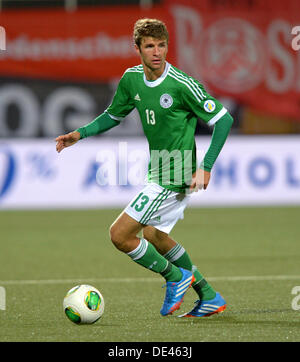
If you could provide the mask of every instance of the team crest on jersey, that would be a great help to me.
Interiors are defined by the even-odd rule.
[[[171,95],[167,94],[163,94],[160,98],[160,103],[161,107],[166,108],[168,108],[172,106],[173,102],[173,97],[172,99]]]
[[[211,100],[206,100],[204,103],[204,107],[205,111],[210,113],[214,111],[216,107],[215,102]]]

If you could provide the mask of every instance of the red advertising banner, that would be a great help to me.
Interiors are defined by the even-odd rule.
[[[5,28],[7,39],[7,50],[0,52],[0,75],[9,76],[20,76],[53,79],[95,81],[107,81],[122,75],[127,68],[140,63],[134,48],[132,34],[135,21],[142,17],[158,17],[167,23],[170,18],[166,10],[162,12],[162,8],[154,8],[148,11],[143,11],[137,6],[85,9],[69,13],[63,10],[51,10],[11,11],[0,12],[0,25]],[[172,59],[172,48],[170,54]]]
[[[300,24],[300,2],[296,0],[247,2],[243,1],[232,1],[230,8],[223,5],[228,2],[216,1],[167,0],[164,6],[158,6],[146,11],[134,6],[87,9],[69,13],[62,10],[14,11],[5,11],[0,13],[0,24],[6,31],[6,51],[0,51],[0,76],[7,76],[49,79],[105,82],[121,76],[125,69],[140,62],[134,50],[132,36],[133,24],[140,17],[157,17],[167,24],[170,34],[169,55],[167,60],[201,81],[207,88],[217,96],[228,96],[245,105],[263,113],[286,117],[296,120],[300,120],[300,50],[296,50],[293,45],[297,44],[297,33],[293,34],[293,29]]]
[[[296,25],[300,25],[300,2],[296,0],[276,1],[232,1],[228,2],[220,1],[198,1],[180,0],[175,2],[168,0],[169,10],[174,15],[178,66],[198,78],[217,94],[229,96],[243,104],[262,112],[296,119],[300,120],[300,50],[293,49],[293,37],[292,30]]]

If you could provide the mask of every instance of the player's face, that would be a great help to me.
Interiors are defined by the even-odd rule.
[[[135,46],[137,51],[141,58],[143,64],[152,71],[163,71],[164,69],[166,57],[168,49],[168,45],[166,39],[158,39],[151,37],[143,37],[140,46],[141,47]]]

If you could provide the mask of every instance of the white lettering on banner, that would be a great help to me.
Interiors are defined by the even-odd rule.
[[[201,13],[194,8],[178,5],[171,7],[175,22],[175,26],[178,55],[178,67],[191,75],[208,81],[217,88],[235,93],[239,93],[243,91],[253,89],[261,84],[265,84],[266,88],[271,92],[282,93],[294,90],[300,90],[300,55],[295,56],[291,50],[291,24],[281,19],[275,19],[270,22],[264,34],[253,24],[240,18],[226,18],[214,21],[208,28],[203,29]],[[226,79],[222,76],[229,63],[233,61],[231,71],[226,72]],[[300,38],[300,34],[293,39],[293,47],[298,47]],[[297,26],[293,34],[299,31]],[[242,44],[236,40],[242,38]],[[277,67],[273,66],[275,61]],[[280,70],[276,69],[280,65]]]
[[[38,128],[39,119],[40,113],[40,108],[39,103],[36,97],[32,91],[27,87],[23,86],[19,84],[7,84],[4,86],[0,87],[0,132],[1,136],[8,137],[11,135],[12,131],[8,127],[8,122],[5,120],[8,116],[8,107],[13,104],[18,108],[19,114],[19,124],[17,128],[13,131],[14,137],[34,137]]]
[[[279,20],[275,20],[269,26],[267,34],[270,54],[271,56],[269,59],[269,64],[267,68],[266,79],[267,87],[274,92],[279,93],[284,93],[288,91],[295,86],[294,80],[296,69],[294,69],[294,62],[292,56],[288,51],[290,44],[290,25],[285,21]],[[282,68],[283,72],[278,72],[278,69],[272,64],[272,60],[274,60],[280,64]],[[282,36],[286,46],[284,48],[280,40]]]
[[[296,26],[292,28],[291,34],[296,35],[292,40],[292,41],[291,45],[293,50],[297,51],[300,50],[300,26]]]
[[[96,111],[96,105],[94,100],[90,94],[82,88],[68,86],[59,88],[53,92],[47,97],[43,107],[44,117],[43,127],[44,133],[48,136],[56,136],[65,132],[65,128],[72,130],[78,128],[87,122],[86,120],[93,118]],[[69,115],[65,117],[65,122],[61,122],[65,111],[69,107],[75,110]]]
[[[178,66],[182,69],[187,73],[195,77],[199,77],[199,68],[198,64],[200,60],[198,56],[199,39],[201,39],[202,27],[202,19],[200,15],[192,8],[187,7],[183,6],[172,6],[171,11],[175,19],[176,43],[176,47],[178,55]]]
[[[10,39],[5,52],[0,52],[0,59],[10,59],[18,61],[32,60],[37,61],[48,60],[76,60],[85,59],[89,60],[106,58],[111,57],[117,57],[126,58],[135,55],[131,37],[129,36],[122,36],[118,38],[114,38],[104,33],[99,33],[92,36],[78,39],[74,38],[58,39],[31,39],[26,34],[22,34],[14,39]]]
[[[148,145],[146,139],[132,138],[128,142],[117,138],[103,138],[99,140],[91,138],[80,142],[57,155],[54,139],[8,140],[0,144],[0,205],[1,209],[12,208],[45,208],[68,207],[86,208],[91,207],[123,207],[142,189],[146,182],[145,178],[149,159]],[[191,206],[228,205],[266,205],[287,204],[300,205],[300,147],[299,136],[263,137],[246,137],[230,136],[225,145],[213,168],[210,183],[207,190],[193,194],[190,202]],[[197,149],[202,151],[198,158],[199,163],[210,143],[210,137],[200,137],[196,139]],[[168,154],[167,158],[173,155]]]
[[[50,137],[55,137],[60,134],[66,133],[87,123],[87,120],[92,120],[96,115],[96,100],[93,96],[93,93],[82,87],[68,86],[60,86],[53,91],[48,93],[43,102],[40,101],[38,94],[34,93],[32,88],[16,83],[5,83],[0,86],[0,137],[35,137],[39,135]],[[123,122],[118,126],[103,135],[105,137],[112,135],[135,136],[143,133],[141,124],[138,113],[135,109],[125,118],[130,122]],[[14,122],[14,127],[10,127],[11,121],[9,109],[12,105],[17,112],[18,116],[16,122]],[[112,97],[115,92],[116,87],[112,87],[111,91]]]

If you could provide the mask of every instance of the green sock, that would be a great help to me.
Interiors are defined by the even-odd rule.
[[[191,285],[198,295],[201,300],[210,300],[215,298],[216,294],[215,290],[211,286],[204,278],[202,274],[198,270],[196,266],[194,266],[188,254],[185,250],[180,244],[176,244],[173,248],[168,251],[164,256],[165,258],[178,267],[181,267],[187,270],[193,271],[195,278],[195,282]]]
[[[179,268],[171,263],[158,252],[154,246],[145,239],[141,237],[138,247],[134,250],[126,254],[132,258],[132,260],[150,270],[156,273],[160,273],[165,279],[167,281],[177,282],[181,280],[182,274]]]

